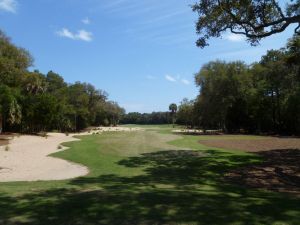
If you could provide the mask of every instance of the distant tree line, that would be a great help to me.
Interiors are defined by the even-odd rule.
[[[273,133],[300,134],[300,36],[295,36],[288,41],[287,47],[277,50],[270,50],[263,56],[259,62],[248,65],[240,61],[232,62],[216,61],[210,62],[203,66],[199,73],[195,75],[197,85],[200,89],[200,94],[195,100],[189,101],[186,99],[179,105],[177,115],[177,123],[192,126],[196,126],[205,129],[222,129],[226,132],[238,132],[243,131],[253,133]]]
[[[125,113],[123,109],[115,102],[109,101],[106,93],[101,90],[97,90],[92,84],[77,82],[73,84],[67,84],[60,75],[51,71],[44,75],[37,70],[32,72],[27,69],[32,66],[33,60],[29,52],[22,48],[16,47],[3,32],[0,31],[0,131],[7,131],[26,132],[30,133],[42,131],[56,130],[63,131],[77,131],[92,125],[118,125],[121,115]]]
[[[170,113],[168,112],[160,112],[144,113],[132,112],[122,116],[120,123],[125,124],[142,124],[140,125],[147,124],[168,124],[172,122],[172,117]]]

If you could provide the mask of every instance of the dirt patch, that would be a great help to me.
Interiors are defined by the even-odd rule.
[[[215,139],[217,140],[206,140],[200,141],[200,143],[208,146],[226,149],[247,151],[248,152],[254,152],[263,157],[263,162],[258,164],[242,167],[231,171],[225,175],[225,180],[241,185],[255,188],[259,188],[292,194],[300,197],[300,138],[284,138],[270,137],[268,138],[253,140],[242,140],[236,139],[228,140]]]
[[[249,152],[256,152],[267,151],[277,149],[300,149],[300,138],[273,138],[271,137],[269,138],[253,140],[240,140],[236,139],[232,140],[224,140],[218,139],[220,140],[201,140],[200,143],[204,145],[219,148],[221,148],[233,150],[241,150]]]
[[[11,133],[2,133],[0,136],[0,146],[4,146],[9,144],[9,141],[13,139],[15,135]]]
[[[238,184],[256,188],[261,188],[274,191],[288,193],[296,195],[300,197],[300,149],[283,149],[279,150],[275,150],[256,153],[264,158],[264,162],[258,165],[252,165],[247,167],[243,167],[232,171],[226,174],[226,180],[228,180]]]

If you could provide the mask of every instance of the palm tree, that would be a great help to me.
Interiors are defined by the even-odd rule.
[[[172,121],[173,127],[174,129],[175,123],[175,118],[178,106],[177,108],[177,105],[174,103],[173,103],[169,105],[169,109],[172,117]]]

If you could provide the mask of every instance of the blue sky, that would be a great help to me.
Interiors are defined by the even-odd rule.
[[[248,63],[258,60],[268,49],[284,47],[287,39],[292,36],[292,28],[281,34],[273,36],[261,42],[260,46],[252,47],[239,36],[228,34],[221,39],[210,40],[210,46],[203,50],[195,46],[196,37],[194,25],[197,17],[188,6],[196,1],[188,0],[60,0],[0,0],[0,27],[12,40],[16,44],[29,50],[35,59],[34,68],[44,73],[52,70],[63,76],[68,83],[77,81],[90,82],[98,88],[107,91],[110,99],[115,100],[129,112],[134,111],[147,112],[168,110],[168,105],[173,102],[178,103],[185,97],[194,98],[198,93],[198,89],[194,83],[194,74],[199,71],[202,65],[212,60],[219,59],[230,61],[235,60],[242,60]]]

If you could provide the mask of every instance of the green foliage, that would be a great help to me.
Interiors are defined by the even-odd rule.
[[[195,103],[193,100],[189,100],[185,98],[186,99],[183,99],[178,108],[177,117],[177,124],[185,125],[187,127],[194,127],[195,123],[194,102]]]
[[[220,37],[229,30],[231,33],[244,35],[251,44],[255,45],[259,43],[260,39],[282,32],[288,27],[293,24],[298,24],[294,32],[300,34],[300,9],[300,0],[293,1],[289,1],[285,4],[285,8],[281,7],[280,1],[274,0],[265,0],[267,1],[255,0],[249,1],[233,0],[229,1],[225,0],[200,0],[192,6],[193,11],[197,12],[199,17],[196,26],[197,33],[200,37],[197,42],[197,46],[202,48],[208,45],[208,39],[215,37]]]
[[[12,44],[8,38],[0,31],[0,131],[12,131],[34,133],[53,130],[64,131],[77,131],[92,125],[102,125],[108,120],[109,125],[117,125],[122,114],[124,114],[124,110],[117,103],[107,100],[107,94],[101,90],[97,90],[94,86],[90,84],[77,82],[74,84],[67,84],[59,74],[49,71],[46,76],[37,70],[30,72],[27,68],[32,65],[32,58],[26,50],[19,48]]]
[[[220,61],[214,61],[216,62],[211,62],[202,67],[201,71],[196,76],[196,82],[199,87],[201,87],[201,92],[196,103],[195,110],[199,113],[198,120],[201,121],[201,125],[206,129],[211,127],[226,129],[226,124],[230,123],[228,116],[228,111],[234,112],[236,116],[232,118],[238,123],[243,122],[238,120],[244,118],[243,108],[238,107],[245,103],[245,97],[250,87],[250,83],[247,78],[248,74],[248,68],[244,63],[240,62],[227,63]]]
[[[169,105],[169,109],[173,115],[174,114],[177,112],[177,105],[174,103],[173,103]]]
[[[268,51],[266,55],[262,57],[261,61],[248,66],[241,62],[229,62],[216,61],[205,64],[196,76],[196,82],[200,89],[200,94],[195,102],[194,109],[198,125],[205,129],[220,129],[231,132],[238,132],[242,129],[251,132],[265,132],[295,134],[299,134],[299,118],[300,112],[299,107],[299,93],[300,81],[299,77],[300,65],[299,61],[294,60],[300,55],[298,45],[299,36],[296,36],[288,42],[286,49],[274,50]]]
[[[29,53],[25,50],[21,48],[19,48],[12,44],[7,36],[0,30],[0,84],[2,84],[7,85],[11,87],[15,87],[20,85],[20,79],[23,73],[26,72],[27,68],[32,65],[33,60]]]
[[[4,127],[5,128],[10,125],[20,124],[22,118],[21,107],[18,102],[19,94],[17,89],[16,88],[12,88],[6,85],[0,84],[0,133]]]
[[[123,124],[169,124],[171,119],[169,113],[167,112],[159,112],[145,113],[131,112],[133,113],[129,113],[123,116],[120,122]]]

